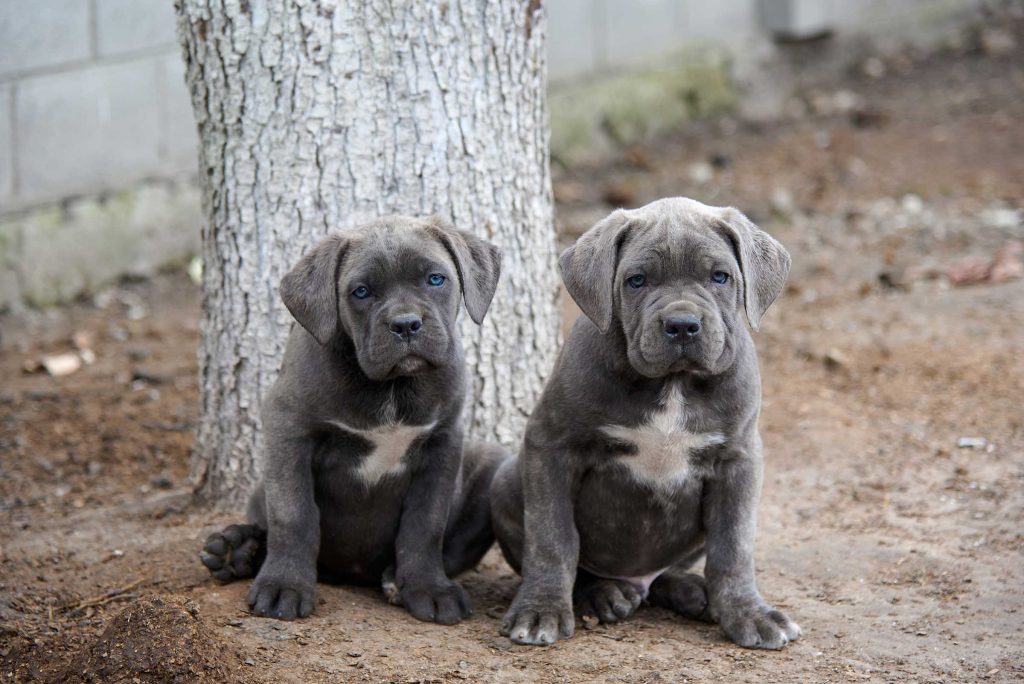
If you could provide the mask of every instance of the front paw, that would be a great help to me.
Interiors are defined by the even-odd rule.
[[[472,606],[468,595],[458,583],[447,578],[426,582],[411,581],[401,582],[397,592],[397,600],[416,618],[423,621],[434,622],[445,625],[453,625],[472,615]],[[385,582],[385,591],[387,594],[387,586]],[[390,597],[391,602],[397,602]]]
[[[728,606],[723,606],[717,611],[720,625],[727,636],[737,645],[748,648],[780,649],[788,643],[797,639],[801,633],[799,626],[782,613],[762,601],[758,601]]]
[[[521,590],[504,616],[500,630],[501,634],[510,638],[513,642],[526,645],[550,645],[560,638],[569,638],[574,634],[575,621],[570,600],[566,597],[544,594],[534,595],[525,593]]]
[[[262,617],[270,617],[285,620],[308,617],[311,613],[315,602],[315,582],[293,579],[284,574],[260,572],[253,584],[248,595],[248,602],[254,615]]]

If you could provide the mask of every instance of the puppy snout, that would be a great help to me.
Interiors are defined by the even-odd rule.
[[[422,320],[420,316],[415,314],[403,314],[393,317],[389,324],[389,328],[392,333],[403,340],[409,340],[419,332],[422,327]]]
[[[695,338],[700,335],[701,329],[701,322],[700,318],[692,314],[677,314],[663,318],[662,326],[665,334],[669,338],[675,341],[684,341]]]

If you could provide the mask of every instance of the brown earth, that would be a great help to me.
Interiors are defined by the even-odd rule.
[[[246,583],[217,586],[197,561],[204,535],[232,519],[188,507],[188,462],[198,408],[195,360],[199,293],[179,274],[121,286],[90,301],[50,312],[2,317],[0,365],[0,670],[2,680],[163,681],[672,681],[1022,681],[1024,668],[1024,281],[953,288],[943,278],[884,287],[879,273],[926,265],[943,267],[966,255],[989,255],[1008,239],[1024,237],[1019,211],[1024,190],[1024,50],[1009,54],[896,55],[880,81],[854,74],[841,84],[806,92],[811,103],[844,88],[859,96],[855,111],[812,113],[760,128],[725,120],[703,123],[656,144],[633,149],[606,166],[555,173],[560,223],[569,237],[609,210],[605,197],[628,206],[673,193],[743,207],[791,248],[795,263],[789,286],[757,336],[766,387],[762,423],[767,465],[757,556],[762,593],[803,625],[804,637],[781,652],[747,652],[728,643],[715,628],[648,607],[624,625],[579,630],[574,638],[545,649],[518,648],[496,632],[518,580],[495,552],[463,580],[475,603],[476,615],[455,628],[417,622],[370,589],[322,586],[315,616],[293,624],[254,618],[245,612]],[[75,332],[79,344],[95,351],[96,362],[60,379],[24,370],[43,354],[70,351]],[[956,446],[961,437],[984,438],[976,449]],[[712,178],[693,169],[711,159]]]

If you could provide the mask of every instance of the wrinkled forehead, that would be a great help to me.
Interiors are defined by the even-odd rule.
[[[631,224],[631,229],[620,253],[620,263],[625,265],[657,259],[664,266],[680,270],[697,266],[706,266],[713,262],[735,262],[733,247],[722,228],[722,219],[714,209],[693,201],[681,199],[677,201],[666,201],[656,202],[636,210],[626,212]]]
[[[397,278],[406,273],[420,271],[429,266],[444,265],[453,273],[455,268],[450,255],[435,235],[429,231],[426,223],[404,219],[395,221],[383,220],[350,231],[350,246],[342,267],[343,277],[374,275]]]

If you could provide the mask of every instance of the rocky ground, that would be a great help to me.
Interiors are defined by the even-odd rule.
[[[496,552],[463,580],[476,605],[475,617],[451,629],[416,622],[370,589],[322,586],[315,616],[293,624],[253,618],[244,610],[245,584],[215,585],[197,561],[200,539],[229,519],[188,508],[188,462],[197,410],[198,291],[182,273],[120,286],[72,307],[0,319],[0,666],[3,681],[71,680],[108,681],[663,681],[1020,681],[1024,676],[1024,412],[1024,292],[1018,243],[1024,238],[1024,55],[1020,27],[1012,23],[999,35],[936,54],[900,53],[860,63],[841,83],[807,88],[778,123],[754,125],[727,118],[703,123],[599,166],[555,171],[560,228],[567,241],[611,209],[677,193],[741,207],[788,246],[795,260],[789,286],[757,334],[766,388],[762,424],[768,462],[757,554],[762,592],[803,626],[805,636],[779,653],[744,651],[725,641],[716,628],[647,607],[625,625],[580,629],[572,640],[544,649],[519,648],[497,634],[498,622],[518,583]],[[92,362],[55,378],[38,366],[45,355],[67,355]]]

